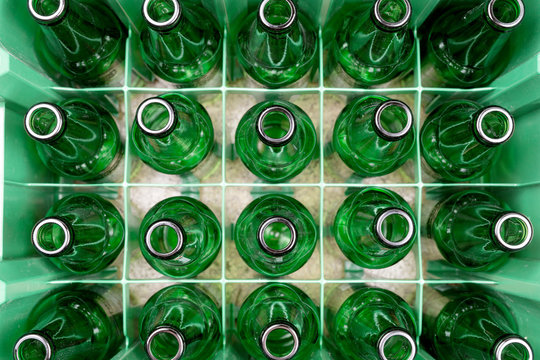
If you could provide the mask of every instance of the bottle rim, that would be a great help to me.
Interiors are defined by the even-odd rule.
[[[50,340],[44,336],[40,334],[34,333],[29,333],[31,334],[26,334],[21,337],[16,343],[13,350],[13,355],[16,360],[21,360],[21,357],[19,355],[19,350],[21,346],[25,341],[34,340],[38,341],[44,346],[45,350],[45,358],[42,360],[51,360],[53,353],[52,346]]]
[[[175,328],[171,326],[159,326],[152,331],[149,335],[145,343],[145,350],[147,354],[151,360],[161,360],[156,358],[151,350],[151,346],[152,342],[157,335],[164,333],[171,335],[175,338],[178,344],[178,348],[177,352],[171,360],[180,360],[182,357],[185,350],[185,341],[181,332]]]
[[[494,10],[494,6],[497,0],[490,0],[487,6],[487,17],[489,21],[494,27],[504,30],[508,30],[513,28],[520,24],[524,17],[525,10],[523,0],[514,0],[518,5],[519,9],[519,13],[517,17],[514,21],[508,22],[504,22],[497,18]]]
[[[289,6],[291,14],[286,22],[282,24],[273,24],[266,18],[265,11],[266,6],[273,0],[263,0],[260,5],[258,15],[259,19],[263,25],[265,27],[273,31],[282,31],[288,29],[296,21],[297,15],[297,10],[295,5],[292,0],[285,0]]]
[[[396,337],[402,337],[406,339],[409,343],[411,347],[411,353],[406,360],[412,360],[416,357],[417,348],[416,343],[412,336],[406,331],[401,329],[390,329],[383,334],[379,339],[377,345],[379,356],[382,360],[394,360],[388,358],[385,353],[384,350],[386,344],[391,338]]]
[[[490,106],[481,110],[476,118],[475,127],[476,132],[481,141],[488,145],[495,146],[503,143],[509,140],[513,134],[515,126],[513,117],[507,110],[501,107],[497,106]],[[507,129],[505,133],[502,137],[494,138],[487,135],[483,129],[482,125],[486,117],[489,113],[501,113],[505,117],[507,124]]]
[[[520,336],[516,335],[508,335],[497,341],[494,348],[493,353],[495,360],[504,360],[502,356],[505,349],[509,346],[516,344],[523,346],[527,352],[528,356],[528,360],[533,360],[534,356],[533,354],[533,350],[531,346],[525,339]]]
[[[63,220],[57,217],[48,217],[39,221],[34,227],[32,231],[32,243],[36,250],[44,255],[51,257],[61,256],[70,246],[72,242],[72,235],[71,230],[68,224]],[[62,230],[64,234],[64,241],[62,245],[55,250],[48,250],[41,246],[38,235],[42,227],[49,224],[53,224],[59,226]]]
[[[380,25],[386,30],[395,31],[400,29],[407,25],[410,20],[412,13],[412,7],[409,0],[401,0],[405,5],[405,13],[402,19],[396,22],[390,22],[385,20],[382,15],[380,11],[380,6],[383,0],[377,0],[373,6],[373,14],[375,18],[376,23]]]
[[[384,246],[391,248],[398,248],[404,246],[410,242],[413,238],[414,230],[415,229],[414,222],[410,214],[402,209],[396,208],[389,208],[378,214],[375,220],[375,234],[378,240],[381,241]],[[386,238],[383,232],[383,224],[386,219],[392,215],[396,215],[400,216],[406,220],[408,227],[408,231],[405,237],[401,240],[397,242],[393,242]]]
[[[173,105],[169,101],[159,97],[154,97],[145,100],[140,104],[137,110],[137,124],[141,130],[145,135],[158,138],[166,136],[172,131],[175,125],[176,121],[176,114]],[[168,120],[166,124],[163,128],[157,130],[153,130],[146,126],[144,122],[143,113],[148,106],[154,104],[158,104],[164,107],[168,114]]]
[[[53,141],[58,138],[62,132],[65,124],[65,117],[62,109],[58,106],[52,103],[42,102],[31,107],[27,112],[25,116],[25,129],[29,136],[39,141],[45,142],[49,142]],[[56,119],[56,125],[52,132],[48,134],[43,135],[39,134],[33,130],[32,125],[32,117],[34,113],[39,110],[47,110],[51,111],[54,115]]]
[[[52,23],[57,21],[62,18],[65,13],[67,6],[66,0],[58,0],[58,7],[56,11],[50,15],[42,15],[37,12],[34,7],[34,0],[28,0],[28,8],[30,12],[32,17],[37,20],[44,23]]]
[[[150,254],[154,257],[164,260],[169,260],[177,257],[184,249],[186,237],[183,227],[175,221],[170,219],[163,219],[155,222],[150,225],[145,234],[145,246]],[[177,236],[177,243],[174,249],[168,252],[164,253],[157,250],[153,247],[151,240],[151,235],[157,228],[162,226],[166,226],[172,228],[175,232]]]
[[[171,0],[173,4],[174,8],[173,14],[169,20],[163,21],[157,21],[152,18],[149,13],[149,7],[151,2],[156,0],[145,0],[142,10],[145,21],[151,26],[156,29],[160,29],[165,30],[170,28],[176,25],[180,18],[182,12],[182,8],[178,0]]]
[[[413,125],[413,117],[411,109],[407,105],[401,101],[397,100],[388,100],[380,104],[377,108],[374,115],[374,128],[379,135],[385,139],[391,141],[395,141],[399,140],[403,138],[408,134],[411,129]],[[382,123],[382,115],[383,111],[392,106],[396,106],[404,110],[407,118],[406,123],[402,130],[398,132],[391,132],[385,129]]]
[[[261,112],[257,120],[256,126],[257,134],[260,140],[267,145],[274,147],[283,146],[289,143],[292,139],[296,131],[296,121],[294,116],[292,112],[285,107],[280,105],[276,105],[265,108],[265,110]],[[279,112],[285,115],[289,123],[289,128],[287,132],[283,137],[279,138],[273,138],[267,135],[264,131],[264,121],[267,115],[272,112]]]
[[[506,212],[497,218],[493,230],[493,234],[496,240],[500,246],[509,251],[517,251],[522,249],[526,247],[531,241],[533,237],[533,227],[531,222],[529,218],[520,213],[516,212]],[[507,242],[501,235],[501,228],[505,222],[512,219],[517,219],[525,225],[526,229],[526,235],[525,240],[517,244],[512,244]]]
[[[266,357],[272,360],[288,360],[294,357],[298,351],[300,346],[300,337],[294,325],[285,321],[281,321],[276,323],[271,324],[264,329],[261,335],[261,347],[263,352]],[[283,356],[277,356],[271,353],[268,348],[268,343],[267,345],[269,334],[276,330],[285,330],[292,336],[293,340],[293,347],[289,353]]]
[[[265,252],[271,255],[275,256],[279,256],[284,255],[288,253],[293,250],[296,245],[298,235],[297,230],[294,224],[288,219],[284,217],[280,216],[272,216],[267,219],[261,223],[258,229],[257,234],[257,239],[260,246]],[[272,224],[277,222],[286,225],[289,230],[291,234],[291,238],[289,242],[285,248],[281,249],[274,249],[268,246],[264,239],[264,233],[267,228]]]

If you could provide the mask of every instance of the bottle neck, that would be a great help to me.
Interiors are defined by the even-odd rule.
[[[511,31],[520,24],[524,17],[524,5],[522,0],[491,0],[485,4],[484,15],[488,24],[496,30],[503,32]]]
[[[288,360],[293,358],[298,352],[300,345],[300,336],[298,331],[294,325],[288,321],[282,320],[268,325],[262,332],[260,336],[260,344],[262,352],[268,359],[275,360]]]
[[[493,346],[492,351],[492,360],[533,360],[533,351],[531,346],[525,339],[520,336],[514,334],[510,334],[504,336],[497,340]]]
[[[66,126],[66,114],[60,107],[54,104],[44,102],[35,105],[26,113],[25,120],[25,130],[30,137],[35,140],[44,143],[51,143],[59,139],[64,133]]]
[[[149,335],[145,343],[145,351],[151,360],[180,360],[183,356],[187,344],[183,333],[175,327],[168,325],[156,327]]]
[[[480,110],[474,115],[473,128],[473,132],[476,139],[485,146],[492,147],[497,146],[506,142],[512,137],[514,130],[514,120],[510,113],[504,108],[496,106],[489,106]]]
[[[166,99],[158,97],[154,97],[143,101],[138,108],[136,117],[137,125],[141,130],[144,135],[155,138],[162,138],[171,134],[175,129],[178,123],[178,117],[174,106]]]
[[[397,32],[407,28],[412,14],[412,8],[409,0],[377,0],[374,4],[371,11],[371,18],[376,27],[383,31],[390,32]]]
[[[32,231],[32,242],[37,251],[43,255],[49,257],[57,257],[66,255],[72,250],[74,241],[73,235],[73,231],[70,224],[66,221],[58,217],[48,217],[39,221],[34,227]]]
[[[68,6],[70,2],[66,0],[49,1],[43,0],[28,0],[28,8],[32,17],[40,24],[47,26],[52,26],[57,24],[63,21],[66,16],[68,12]]]
[[[292,112],[283,106],[279,105],[276,105],[265,108],[259,115],[256,125],[256,132],[259,139],[265,144],[272,147],[282,147],[288,144],[293,138],[296,132],[297,125],[296,120]]]
[[[412,216],[407,212],[398,208],[387,208],[377,214],[373,221],[372,229],[374,237],[383,247],[392,249],[406,246],[413,240],[415,232],[415,225]]]
[[[177,28],[183,17],[183,9],[179,0],[145,0],[143,7],[143,16],[148,26],[156,31],[165,33]]]
[[[297,230],[295,225],[287,218],[279,216],[272,216],[261,223],[257,232],[257,239],[260,247],[268,254],[272,256],[283,256],[291,252],[295,248],[297,241]]]
[[[171,260],[181,257],[185,247],[187,239],[185,231],[181,224],[171,219],[161,219],[150,225],[146,231],[144,244],[147,251],[154,257],[163,260]]]
[[[297,22],[297,10],[295,5],[292,0],[263,0],[260,5],[258,11],[258,23],[266,31],[277,34],[290,32]]]
[[[531,241],[533,237],[533,227],[531,221],[525,216],[516,212],[501,212],[494,220],[491,227],[491,238],[495,245],[503,251],[508,252],[516,252],[521,250],[527,246]]]
[[[38,331],[34,331],[22,336],[16,343],[13,350],[13,358],[16,360],[51,360],[53,357],[55,349],[53,341],[44,333]]]
[[[400,328],[394,328],[385,331],[378,337],[377,347],[378,353],[381,360],[412,360],[415,358],[417,350],[416,342],[409,332]]]
[[[413,124],[413,117],[412,112],[406,104],[400,101],[394,100],[388,100],[381,103],[376,109],[373,116],[373,128],[378,136],[388,141],[399,141],[408,135],[412,128]]]

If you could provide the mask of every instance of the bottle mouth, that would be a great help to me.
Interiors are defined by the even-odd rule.
[[[507,359],[509,354],[515,355],[511,358],[521,358],[525,360],[533,360],[534,357],[532,347],[526,340],[521,337],[517,335],[508,335],[499,340],[496,344],[493,350],[493,353],[495,360],[503,360]]]
[[[289,143],[292,139],[296,130],[296,121],[294,115],[286,108],[277,104],[276,106],[271,106],[267,108],[259,115],[256,126],[257,134],[260,140],[267,145],[274,147],[280,147]]]
[[[499,145],[509,140],[513,134],[515,125],[514,124],[514,120],[510,113],[504,108],[496,106],[491,106],[482,109],[476,118],[475,129],[478,139],[486,145],[491,146]]]
[[[511,251],[518,251],[526,247],[531,241],[533,237],[533,227],[531,221],[525,216],[516,212],[507,212],[498,217],[493,228],[493,234],[497,242],[504,250]]]
[[[297,241],[297,231],[295,225],[289,220],[280,216],[274,216],[265,220],[259,227],[257,234],[258,243],[263,250],[267,253],[274,256],[282,256],[292,251],[296,245]]]
[[[487,5],[486,12],[487,18],[490,24],[497,29],[502,30],[509,30],[518,26],[524,18],[525,9],[522,0],[490,0]]]
[[[300,346],[300,337],[294,325],[288,322],[282,321],[284,322],[274,323],[266,327],[261,334],[261,347],[263,352],[266,357],[272,360],[288,360],[294,357],[298,351]],[[281,354],[284,348],[289,351],[285,354]]]
[[[42,360],[51,360],[53,353],[53,348],[50,340],[41,334],[31,333],[32,334],[27,334],[21,337],[16,343],[13,350],[13,356],[15,360],[23,360],[29,357],[23,355],[29,351],[32,351],[32,358],[42,357]],[[38,343],[39,347],[36,348],[34,344]]]
[[[269,30],[279,32],[289,29],[295,22],[297,17],[297,10],[295,5],[292,0],[263,0],[259,7],[258,17],[263,26]]]
[[[142,10],[144,18],[148,25],[157,30],[167,30],[175,26],[178,22],[181,16],[182,10],[181,6],[178,0],[145,0]]]
[[[161,326],[154,329],[150,334],[145,344],[145,351],[151,360],[180,360],[184,354],[185,348],[185,341],[181,332],[172,326]],[[174,343],[176,343],[177,349],[175,354],[155,354],[160,352],[169,350]]]
[[[410,2],[407,0],[377,0],[373,7],[373,16],[376,24],[384,30],[393,31],[401,30],[403,28],[407,26],[410,20],[412,12],[412,8]]]
[[[32,17],[39,22],[45,24],[50,24],[56,22],[64,17],[67,9],[67,4],[66,0],[51,0],[47,1],[41,0],[28,0],[28,8],[30,12]]]
[[[159,220],[150,225],[145,234],[145,247],[152,256],[164,260],[168,260],[179,257],[185,247],[186,235],[182,226],[173,220],[166,219],[164,220]]]
[[[379,105],[376,110],[374,116],[374,129],[377,133],[380,136],[386,140],[391,141],[397,141],[403,139],[410,131],[413,125],[413,117],[412,112],[406,104],[397,100],[388,100]]]
[[[136,119],[137,124],[143,133],[148,136],[156,138],[161,138],[167,136],[173,131],[177,121],[176,114],[173,105],[168,101],[159,97],[153,97],[155,98],[150,98],[144,101],[138,106]]]
[[[49,103],[40,103],[34,106],[25,114],[25,129],[30,137],[38,141],[47,143],[56,140],[62,133],[65,126],[65,117],[63,111],[59,106]]]
[[[377,345],[379,356],[381,360],[412,360],[415,358],[417,350],[416,342],[413,338],[407,331],[399,329],[392,329],[387,331],[380,337]]]
[[[45,256],[54,257],[62,255],[72,244],[72,233],[69,225],[62,219],[54,217],[49,217],[41,220],[35,225],[32,231],[32,243],[36,250]]]
[[[377,215],[374,222],[375,234],[376,238],[380,241],[383,246],[390,248],[398,248],[407,245],[413,238],[415,227],[412,217],[406,211],[396,208],[388,208]],[[401,234],[403,228],[407,228],[407,232],[404,238]]]

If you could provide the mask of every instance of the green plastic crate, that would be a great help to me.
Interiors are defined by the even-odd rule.
[[[142,21],[140,13],[142,0],[107,0],[130,30],[126,51],[126,86],[111,88],[73,89],[59,87],[42,75],[33,51],[33,35],[37,29],[22,0],[0,0],[0,43],[6,50],[0,49],[0,128],[4,165],[0,167],[3,204],[2,236],[0,245],[0,358],[8,359],[28,313],[45,291],[69,283],[103,283],[122,286],[123,292],[125,345],[114,359],[146,359],[138,341],[137,314],[149,294],[175,281],[160,276],[141,260],[137,239],[137,230],[143,213],[154,203],[165,197],[181,193],[199,198],[208,204],[221,220],[225,242],[215,264],[195,279],[181,281],[199,283],[215,296],[222,309],[224,338],[222,351],[215,357],[221,359],[247,359],[234,334],[234,320],[240,303],[250,291],[268,280],[247,269],[239,258],[230,235],[232,226],[241,209],[255,196],[274,191],[290,194],[304,202],[319,224],[321,239],[311,259],[301,270],[280,280],[298,285],[323,309],[328,291],[341,283],[368,283],[388,288],[405,296],[415,310],[420,324],[422,320],[423,292],[424,286],[449,283],[476,283],[495,288],[506,297],[519,321],[520,331],[530,342],[535,350],[540,351],[540,339],[535,335],[540,329],[540,241],[535,241],[497,272],[472,274],[455,270],[433,255],[433,241],[424,238],[424,225],[430,209],[438,198],[465,186],[486,188],[505,200],[515,209],[529,215],[536,228],[540,230],[540,132],[537,128],[540,115],[540,1],[525,0],[526,17],[511,39],[512,59],[506,72],[489,87],[467,90],[427,87],[423,85],[420,71],[421,49],[418,45],[414,71],[404,87],[373,89],[331,88],[325,82],[324,37],[321,29],[319,66],[309,87],[272,90],[252,87],[242,76],[229,46],[224,47],[223,82],[220,87],[176,90],[158,87],[132,87],[132,72],[148,76],[138,53],[138,30]],[[77,184],[54,176],[43,167],[22,126],[22,118],[27,108],[39,101],[54,101],[67,96],[92,96],[115,112],[123,135],[131,128],[134,107],[144,97],[174,90],[194,96],[207,107],[213,119],[222,159],[220,171],[200,183],[158,174],[133,165],[134,156],[127,143],[123,183]],[[403,98],[413,109],[418,130],[431,108],[443,99],[465,97],[508,108],[516,117],[516,131],[490,173],[472,184],[435,184],[423,171],[418,146],[414,157],[404,169],[389,175],[355,183],[335,174],[325,156],[325,145],[329,141],[335,117],[350,98],[374,92]],[[32,226],[60,196],[78,191],[97,192],[119,205],[124,212],[127,237],[124,252],[109,270],[86,278],[74,278],[55,269],[48,260],[37,256],[31,247],[29,237]],[[416,212],[420,232],[412,254],[391,269],[371,271],[352,266],[339,252],[329,231],[336,210],[348,190],[368,184],[390,188],[405,196]],[[320,155],[305,172],[289,184],[271,185],[260,183],[243,168],[232,150],[234,130],[239,118],[251,105],[268,98],[283,98],[298,104],[311,116],[320,137]],[[258,0],[199,0],[218,18],[230,43],[235,24],[258,5]],[[340,8],[363,0],[297,0],[299,8],[321,27]],[[452,0],[412,0],[414,33],[422,34],[424,21],[438,5]],[[321,338],[321,347],[317,358],[332,359]],[[433,359],[422,350],[417,359]],[[324,329],[324,317],[321,309],[321,335]]]

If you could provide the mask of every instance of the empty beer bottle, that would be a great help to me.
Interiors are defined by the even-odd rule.
[[[410,207],[404,199],[394,192],[383,188],[368,187],[355,192],[346,199],[340,207],[334,220],[333,231],[337,244],[348,259],[357,265],[367,268],[377,269],[387,267],[396,263],[408,254],[413,245],[416,233],[415,217]]]
[[[511,253],[519,251],[529,244],[533,236],[533,227],[531,221],[523,215],[517,212],[510,211],[508,206],[488,193],[477,190],[466,190],[454,194],[437,204],[430,216],[427,228],[428,236],[434,239],[441,253],[447,261],[456,266],[465,270],[476,271],[487,271],[495,269],[507,262]]]
[[[315,63],[317,51],[317,35],[311,21],[306,18],[297,8],[293,0],[262,0],[257,11],[246,18],[240,27],[236,42],[236,50],[239,63],[252,78],[266,87],[275,88],[287,86],[297,81],[309,72]]]
[[[244,165],[254,174],[265,181],[274,183],[288,180],[296,176],[303,171],[315,155],[317,144],[317,136],[313,123],[307,114],[297,106],[289,102],[280,100],[262,102],[249,109],[243,117],[237,127],[235,137],[235,148]]]
[[[412,30],[408,28],[412,10],[409,0],[377,0],[370,10],[361,5],[355,13],[345,15],[341,27],[335,35],[335,41],[332,45],[334,57],[339,65],[337,69],[342,74],[342,78],[352,86],[368,87],[379,84],[385,83],[408,71],[412,70],[414,55],[414,38]]]
[[[120,286],[111,288],[94,286],[86,288],[66,288],[54,291],[39,301],[29,314],[25,328],[27,332],[15,343],[13,350],[13,360],[110,360],[116,353],[123,342],[122,319],[122,295]]]
[[[339,353],[343,359],[355,360],[360,358],[364,360],[413,360],[416,355],[416,320],[412,309],[402,298],[390,291],[385,289],[366,287],[359,287],[355,289],[344,285],[336,288],[328,297],[334,298],[325,303],[325,321],[328,333],[333,346]]]
[[[363,177],[379,176],[389,174],[401,166],[411,157],[414,150],[415,138],[412,113],[410,109],[405,103],[382,96],[371,95],[356,99],[346,106],[339,115],[334,126],[332,146],[346,165],[357,174]]]
[[[512,359],[533,360],[533,351],[531,345],[522,337],[518,335],[518,327],[515,319],[509,307],[504,303],[500,297],[483,289],[466,289],[461,286],[451,285],[441,292],[426,286],[424,290],[423,323],[422,342],[438,360],[508,360]]]
[[[259,288],[249,295],[240,308],[237,321],[237,333],[246,351],[257,360],[268,359],[274,360],[303,359],[310,359],[318,344],[319,328],[319,311],[311,299],[302,291],[296,287],[288,284],[272,283]]]
[[[427,118],[421,130],[420,138],[422,155],[429,168],[434,172],[434,177],[441,177],[446,180],[459,182],[471,180],[485,174],[497,156],[500,148],[499,146],[510,139],[514,130],[514,120],[510,113],[503,108],[496,106],[483,107],[478,103],[467,100],[454,100],[441,105],[431,112]]]
[[[187,360],[210,359],[221,344],[221,314],[217,306],[210,296],[198,288],[192,285],[179,284],[167,287],[157,292],[146,302],[139,318],[140,338],[150,359],[155,360]]]
[[[40,30],[36,38],[35,48],[38,59],[45,72],[57,82],[63,85],[99,86],[106,84],[119,86],[123,83],[124,69],[125,44],[127,33],[120,21],[110,8],[103,2],[83,0],[28,0],[28,5],[31,16],[40,25]]]
[[[185,196],[167,198],[153,206],[142,221],[139,232],[139,243],[143,256],[152,267],[164,275],[177,278],[186,278],[195,276],[207,268],[216,257],[220,249],[221,241],[221,228],[218,220],[212,211],[200,201]]]
[[[152,72],[164,80],[184,86],[197,86],[208,81],[215,73],[222,56],[222,36],[217,23],[210,13],[201,6],[189,6],[190,2],[182,0],[145,0],[142,11],[146,26],[141,33],[141,46],[143,59]]]
[[[57,105],[43,102],[34,106],[27,112],[24,122],[25,129],[29,136],[36,142],[37,152],[45,166],[58,175],[79,180],[95,180],[107,177],[112,180],[119,180],[124,169],[117,167],[123,158],[123,147],[118,128],[110,113],[97,104],[80,99],[62,101]]]
[[[451,6],[438,15],[432,26],[427,39],[427,59],[434,72],[428,76],[435,76],[437,83],[441,82],[453,87],[471,88],[487,85],[504,71],[512,53],[506,46],[511,33],[521,22],[524,16],[524,6],[522,0],[488,0],[472,3],[466,2]]]
[[[196,168],[210,153],[214,145],[214,132],[212,122],[205,108],[198,102],[180,94],[170,93],[147,99],[142,102],[138,108],[131,132],[132,144],[137,155],[147,164],[157,171],[168,174],[184,174]]]
[[[240,215],[234,228],[234,240],[238,251],[243,260],[253,269],[266,276],[281,276],[289,274],[297,270],[305,264],[313,253],[317,240],[317,227],[311,214],[300,202],[288,196],[279,194],[268,194],[256,199],[247,206]]]

